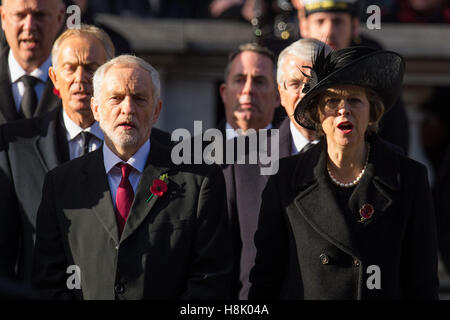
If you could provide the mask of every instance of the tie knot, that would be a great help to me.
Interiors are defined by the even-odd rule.
[[[89,143],[90,140],[93,135],[89,132],[85,131],[81,131],[80,133],[81,139],[82,137],[84,144]]]
[[[28,75],[24,75],[19,78],[19,79],[24,85],[25,87],[30,88],[34,88],[34,86],[38,83],[39,79],[33,76]]]
[[[121,163],[117,165],[120,167],[122,173],[122,177],[125,179],[128,179],[128,177],[131,171],[132,167],[132,166],[126,163]]]
[[[308,151],[310,149],[314,146],[314,143],[310,142],[309,142],[300,150],[300,154],[301,153]]]

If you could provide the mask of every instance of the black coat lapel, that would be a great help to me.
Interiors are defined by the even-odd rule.
[[[364,175],[349,200],[349,207],[352,213],[359,218],[359,211],[365,204],[369,204],[375,209],[370,219],[367,220],[362,224],[366,227],[370,226],[380,219],[386,213],[393,203],[395,197],[394,193],[399,189],[399,181],[396,180],[396,172],[399,172],[398,163],[398,159],[392,151],[387,149],[381,140],[377,137],[373,137],[370,142],[371,148],[368,164]]]
[[[35,123],[40,133],[36,138],[34,142],[34,146],[37,154],[46,171],[48,171],[54,168],[60,164],[68,160],[62,157],[68,146],[65,134],[64,128],[60,128],[60,118],[61,110],[59,109],[51,112],[42,117],[35,120]]]
[[[54,87],[52,82],[50,78],[49,78],[45,84],[44,90],[34,113],[34,117],[39,116],[45,114],[45,113],[54,109],[59,106],[62,107],[61,99],[54,94],[53,91]]]
[[[294,200],[295,205],[306,221],[322,236],[342,250],[353,256],[359,257],[358,249],[352,235],[351,230],[343,213],[342,213],[329,185],[326,174],[325,176],[327,155],[326,150],[326,144],[323,140],[300,157],[294,173],[294,186],[300,191]]]
[[[279,133],[280,133],[279,138],[279,155],[280,159],[291,155],[292,145],[292,139],[290,129],[290,120],[288,116],[286,119],[284,119],[280,126]]]
[[[360,257],[349,223],[339,207],[331,190],[326,173],[326,143],[323,139],[319,144],[301,156],[293,176],[294,186],[299,192],[294,201],[299,211],[313,228],[324,237],[341,249],[354,256]],[[365,173],[349,200],[349,210],[354,214],[355,222],[359,220],[359,211],[366,203],[373,206],[374,212],[371,218],[361,224],[361,230],[376,224],[389,210],[400,184],[395,173],[399,171],[399,163],[395,151],[388,148],[378,137],[374,136],[369,139],[371,146],[371,152]]]
[[[136,192],[132,206],[120,240],[121,243],[135,231],[147,216],[156,203],[161,200],[156,196],[152,197],[148,203],[147,200],[151,195],[150,190],[154,180],[159,178],[159,176],[169,171],[170,159],[170,152],[162,147],[152,138],[151,143],[150,153],[144,170],[138,186]],[[168,186],[170,191],[170,173]]]
[[[88,201],[96,204],[92,208],[94,213],[107,232],[114,241],[115,245],[119,243],[119,238],[116,218],[111,195],[104,166],[103,149],[99,147],[99,149],[89,153],[86,157],[86,166],[83,173],[84,177],[83,185],[87,187],[85,190],[87,199],[91,198],[94,194],[96,198],[94,201]]]
[[[0,58],[0,112],[1,114],[0,123],[4,123],[13,121],[19,119],[19,115],[16,108],[13,96],[8,64],[7,60],[8,56],[9,49],[7,48],[2,51]]]

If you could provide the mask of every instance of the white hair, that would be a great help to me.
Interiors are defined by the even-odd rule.
[[[283,50],[279,55],[277,66],[277,83],[282,84],[284,80],[284,73],[283,66],[288,55],[292,55],[306,62],[313,62],[314,57],[319,50],[325,47],[325,54],[329,54],[332,50],[329,46],[322,42],[316,39],[304,38],[294,42]]]
[[[103,81],[106,74],[109,69],[114,66],[137,66],[147,71],[151,77],[152,80],[151,83],[153,102],[156,103],[160,100],[160,80],[158,71],[152,66],[147,62],[141,58],[131,55],[120,55],[107,62],[98,68],[95,73],[93,77],[93,96],[97,103],[100,104],[100,94]]]

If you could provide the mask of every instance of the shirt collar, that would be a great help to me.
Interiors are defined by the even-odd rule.
[[[293,142],[293,148],[295,148],[295,153],[298,153],[304,146],[310,142],[296,127],[290,120],[290,129],[291,135]],[[319,142],[319,140],[310,141],[315,144],[315,143]]]
[[[89,127],[85,129],[83,129],[73,122],[73,121],[67,114],[63,108],[63,119],[67,134],[68,140],[69,141],[70,141],[75,138],[83,131],[89,132],[99,139],[103,141],[104,140],[104,136],[102,130],[101,130],[98,122],[96,121]]]
[[[233,139],[240,136],[240,134],[227,122],[226,121],[225,127],[226,139],[228,140]],[[264,129],[268,130],[272,128],[272,124],[270,122]]]
[[[126,162],[139,172],[142,173],[145,167],[150,150],[150,140],[147,140],[133,156],[129,158]],[[103,151],[105,170],[107,175],[113,167],[118,163],[124,162],[108,147],[105,142],[103,145]]]
[[[12,83],[15,83],[19,78],[27,73],[20,65],[15,58],[11,50],[9,50],[8,58],[8,62],[10,73]],[[28,74],[40,79],[44,84],[48,79],[48,70],[51,65],[51,54],[38,68],[37,68]]]

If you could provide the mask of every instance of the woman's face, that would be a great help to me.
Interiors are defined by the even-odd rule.
[[[319,116],[323,131],[326,135],[328,144],[333,144],[340,147],[357,145],[363,143],[365,135],[370,119],[370,104],[367,98],[365,89],[357,86],[342,86],[328,89],[323,93],[321,101],[319,104]]]

